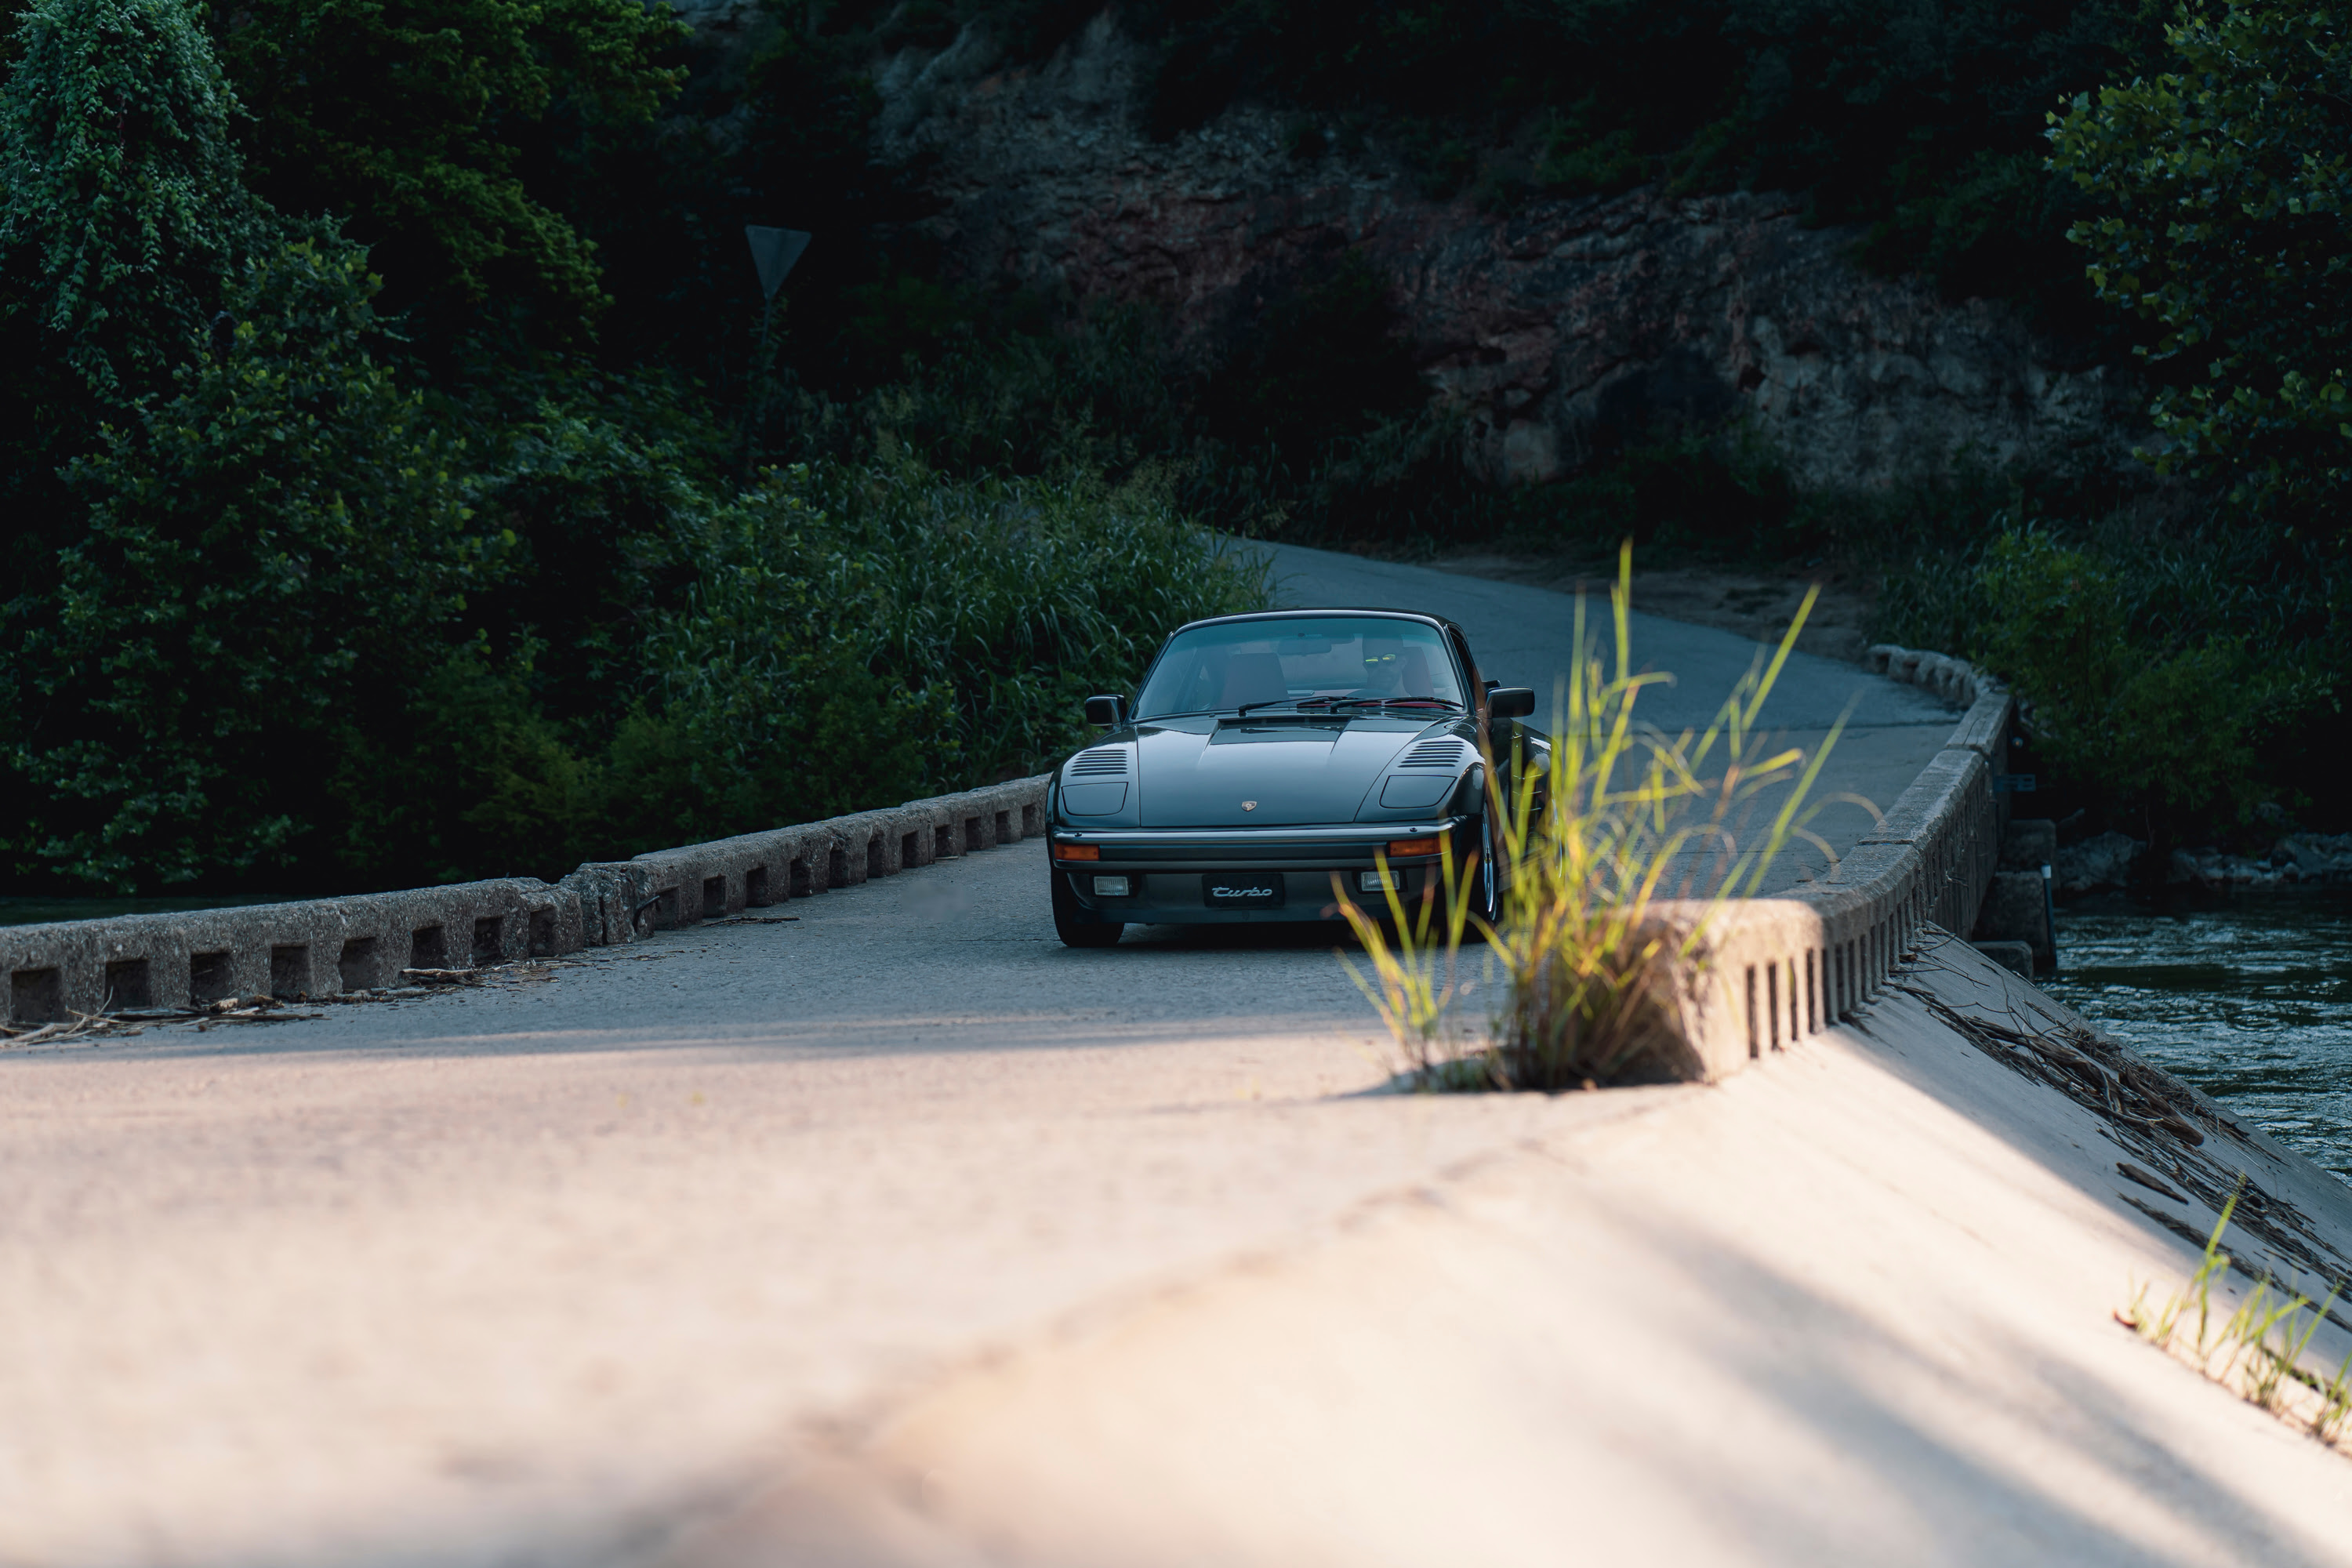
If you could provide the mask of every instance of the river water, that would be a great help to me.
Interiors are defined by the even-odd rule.
[[[2038,983],[2048,991],[2154,1062],[2200,1088],[2267,1132],[2352,1184],[2352,888],[2254,893],[2202,907],[2150,908],[2116,898],[2062,909],[2058,923],[2060,973]]]

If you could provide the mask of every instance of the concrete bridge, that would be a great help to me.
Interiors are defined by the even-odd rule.
[[[1055,942],[1034,838],[536,963],[475,989],[327,1008],[299,1023],[191,1026],[0,1051],[0,1562],[47,1564],[766,1564],[1558,1563],[1622,1552],[1683,1563],[2346,1563],[2344,1462],[2114,1327],[2131,1278],[2178,1279],[2211,1219],[2191,1174],[2232,1160],[2326,1248],[2352,1248],[2341,1190],[2211,1109],[2171,1198],[2117,1181],[2116,1160],[2154,1160],[2084,1104],[1961,1042],[1938,1007],[2063,1029],[2063,1009],[1920,923],[1894,977],[1720,1083],[1560,1097],[1391,1095],[1371,1016],[1320,936],[1153,932],[1095,953]],[[1529,590],[1283,552],[1292,597],[1424,605],[1462,621],[1493,675],[1542,689],[1566,650],[1563,602]],[[1860,692],[1841,787],[1887,801],[1946,760],[1956,713],[1917,690],[1800,658],[1769,717],[1797,733],[1822,730]],[[1754,649],[1724,634],[1644,621],[1635,635],[1701,718]],[[1822,824],[1858,866],[1885,852],[1859,812]]]

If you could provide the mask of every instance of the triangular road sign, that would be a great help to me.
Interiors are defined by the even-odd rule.
[[[782,228],[746,225],[745,230],[765,296],[771,300],[811,241],[811,234]]]

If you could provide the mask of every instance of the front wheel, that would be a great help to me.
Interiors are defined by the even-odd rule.
[[[1502,910],[1502,890],[1496,858],[1492,812],[1482,812],[1480,816],[1477,859],[1471,870],[1475,879],[1471,889],[1470,913],[1492,926],[1499,922]]]
[[[1087,949],[1106,948],[1118,943],[1123,932],[1124,923],[1104,921],[1079,903],[1065,873],[1051,870],[1052,908],[1057,935],[1067,947]]]

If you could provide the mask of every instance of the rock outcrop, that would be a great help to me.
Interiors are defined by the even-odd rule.
[[[2060,369],[2012,314],[1982,300],[1951,305],[1918,284],[1865,274],[1849,260],[1853,232],[1806,227],[1798,200],[1763,193],[1675,198],[1652,187],[1616,196],[1534,201],[1507,215],[1423,196],[1377,145],[1298,156],[1302,128],[1268,110],[1239,107],[1167,143],[1150,141],[1133,112],[1141,53],[1105,15],[1042,67],[1003,69],[984,33],[969,28],[944,52],[904,51],[881,68],[880,155],[920,167],[940,210],[927,226],[954,270],[973,280],[1000,279],[1166,306],[1185,334],[1230,342],[1282,288],[1353,248],[1388,276],[1415,356],[1434,391],[1468,415],[1471,462],[1498,480],[1549,480],[1656,422],[1745,419],[1782,450],[1801,483],[1880,486],[1969,452],[1991,464],[2022,459],[2083,470],[2126,462],[2136,397],[2104,369]]]
[[[2054,866],[2059,892],[2068,896],[2105,889],[2119,889],[2130,886],[2135,863],[2148,846],[2116,831],[2107,831],[2076,844],[2063,847],[2055,852]]]

